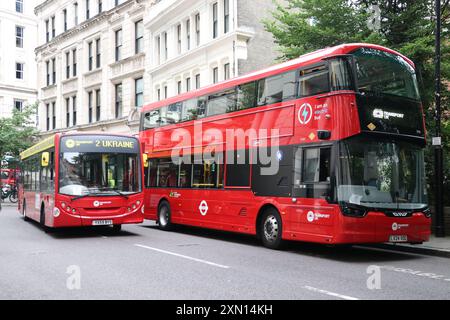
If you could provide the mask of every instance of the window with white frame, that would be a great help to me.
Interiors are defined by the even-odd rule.
[[[25,79],[24,78],[24,63],[16,62],[16,79],[21,80]]]
[[[16,47],[19,48],[23,48],[24,42],[24,27],[20,26],[16,26]]]
[[[18,13],[23,13],[23,0],[16,0],[15,3],[15,11]]]

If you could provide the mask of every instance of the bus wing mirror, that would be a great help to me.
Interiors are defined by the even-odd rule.
[[[50,153],[48,152],[43,152],[41,158],[41,166],[44,167],[48,167],[49,165],[50,157]]]
[[[148,155],[144,153],[143,156],[143,163],[145,168],[148,168],[149,166],[148,159]]]

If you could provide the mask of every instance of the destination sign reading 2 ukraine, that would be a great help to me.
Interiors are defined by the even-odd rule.
[[[78,136],[63,137],[60,147],[62,152],[87,152],[110,153],[139,153],[139,144],[137,139],[133,138],[120,137],[104,136],[100,135],[94,136],[85,136],[82,135]]]

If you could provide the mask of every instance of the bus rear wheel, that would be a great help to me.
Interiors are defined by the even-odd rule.
[[[29,219],[26,214],[26,203],[24,200],[22,208],[22,214],[24,221],[29,221]]]
[[[166,201],[162,201],[158,209],[158,224],[160,229],[165,231],[169,231],[172,230],[173,226],[171,222],[171,211],[169,203]]]
[[[263,245],[268,248],[276,250],[281,248],[283,243],[282,238],[282,221],[280,216],[278,212],[275,208],[267,208],[264,212],[260,221],[259,232]]]

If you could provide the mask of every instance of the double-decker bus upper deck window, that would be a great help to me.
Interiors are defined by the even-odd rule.
[[[299,88],[299,97],[305,97],[323,93],[329,92],[330,88],[329,74],[327,65],[320,66],[300,71]]]
[[[155,128],[159,126],[161,115],[160,116],[160,111],[159,109],[157,110],[153,110],[149,112],[144,115],[143,124],[143,128],[144,132],[146,130]]]
[[[378,95],[390,95],[412,99],[419,100],[420,98],[415,70],[405,59],[398,55],[383,51],[369,48],[361,48],[354,52],[356,63],[356,70],[358,86],[359,91]]]
[[[348,90],[354,90],[352,82],[351,73],[351,69],[349,59],[345,58],[340,58],[336,59],[330,60],[329,64],[331,81],[331,91]]]
[[[184,102],[183,103],[182,113],[181,116],[181,122],[192,121],[190,120],[195,120],[197,115],[198,109],[198,99],[194,98],[196,99],[191,99]]]
[[[167,107],[166,118],[167,125],[168,124],[173,124],[181,122],[182,112],[183,106],[183,102],[178,102],[173,104],[172,104]]]
[[[294,98],[296,94],[296,71],[291,71],[264,79],[258,81],[258,96],[257,98],[258,106],[262,106],[277,103]]]
[[[236,110],[242,110],[254,107],[256,102],[256,82],[251,82],[249,83],[243,84],[237,87],[237,103]]]
[[[218,115],[228,113],[234,111],[236,107],[236,92],[234,88],[233,89],[229,89],[209,96],[207,116],[211,116]]]

